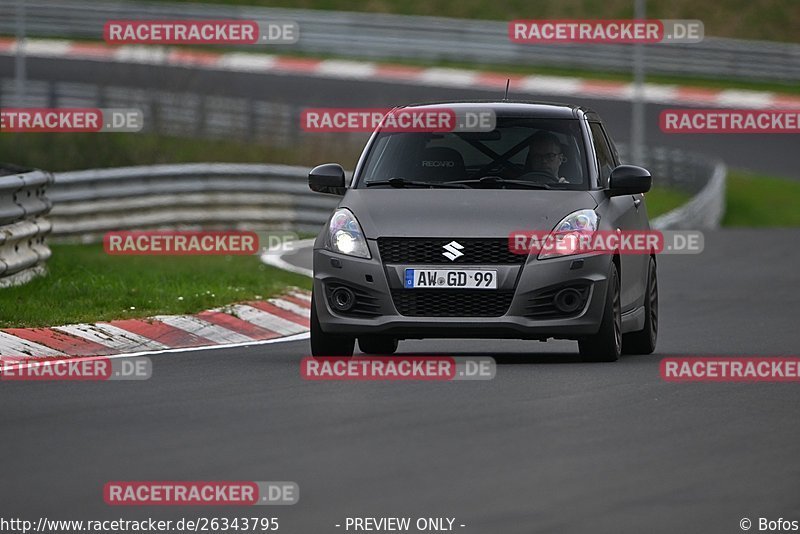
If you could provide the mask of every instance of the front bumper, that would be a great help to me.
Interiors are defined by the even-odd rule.
[[[321,328],[327,333],[355,336],[383,335],[404,339],[444,338],[575,339],[598,332],[602,318],[607,286],[607,276],[612,258],[608,255],[580,255],[539,261],[534,256],[519,264],[459,264],[455,265],[387,264],[382,263],[376,241],[368,240],[372,259],[357,258],[334,253],[322,248],[315,248],[313,260],[315,305]],[[404,267],[425,268],[473,268],[498,270],[498,290],[472,290],[480,292],[500,291],[509,293],[510,301],[506,312],[495,316],[409,316],[400,313],[392,293],[422,291],[402,288]],[[530,306],[534,299],[549,289],[576,285],[587,287],[586,303],[576,312],[564,317],[531,317]],[[370,313],[345,313],[334,310],[329,299],[331,287],[345,286],[353,290],[357,298],[368,302]],[[464,290],[440,289],[441,293]]]

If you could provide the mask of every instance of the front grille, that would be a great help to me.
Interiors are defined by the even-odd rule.
[[[514,295],[514,291],[464,290],[446,290],[406,289],[392,291],[392,298],[399,313],[404,316],[425,317],[498,317],[506,314]]]
[[[520,264],[525,262],[527,255],[515,254],[509,251],[508,238],[378,238],[378,245],[382,261],[386,263],[425,264]],[[463,255],[452,261],[443,255],[447,250],[443,247],[454,240],[464,248],[459,250]]]
[[[561,285],[553,286],[540,290],[533,294],[526,305],[523,313],[527,317],[538,319],[547,319],[571,317],[580,314],[585,307],[590,291],[590,283],[576,283],[578,284]],[[573,288],[579,293],[579,297],[577,310],[570,312],[565,312],[557,308],[555,304],[555,297],[558,292],[567,288]]]

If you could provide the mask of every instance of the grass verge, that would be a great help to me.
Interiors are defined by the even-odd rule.
[[[110,256],[105,253],[101,245],[60,245],[50,245],[54,255],[48,261],[49,274],[22,286],[3,289],[0,293],[0,327],[32,327],[150,316],[158,314],[188,314],[236,302],[266,298],[279,293],[288,285],[311,289],[310,279],[262,264],[256,256]]]
[[[726,201],[726,212],[722,222],[722,226],[733,227],[800,227],[800,181],[788,180],[745,171],[731,170],[728,175]]]
[[[646,199],[648,215],[651,219],[674,209],[689,201],[691,197],[689,194],[681,191],[659,187],[654,187],[651,191],[646,194]]]

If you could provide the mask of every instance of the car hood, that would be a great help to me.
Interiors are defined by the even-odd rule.
[[[339,206],[349,208],[356,216],[367,238],[374,239],[381,237],[504,237],[513,231],[526,230],[549,231],[565,216],[579,209],[594,209],[598,204],[588,191],[546,191],[487,189],[388,189],[352,189],[347,192]]]

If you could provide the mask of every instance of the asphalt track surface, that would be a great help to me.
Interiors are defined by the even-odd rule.
[[[249,98],[294,104],[302,103],[302,107],[371,107],[392,106],[417,102],[501,98],[503,93],[496,91],[311,77],[299,75],[230,72],[64,59],[28,58],[28,79],[157,89],[178,92],[199,92],[211,95]],[[665,134],[660,131],[658,117],[662,110],[682,106],[647,104],[646,109],[646,143],[650,145],[690,149],[723,159],[729,167],[748,169],[800,180],[800,169],[796,161],[797,143],[796,136],[790,134],[708,135]],[[518,93],[511,87],[510,98],[556,101],[585,105],[596,110],[608,124],[612,137],[620,142],[629,139],[631,123],[631,105],[627,102],[556,95]],[[0,57],[0,78],[13,79],[14,66],[12,57]],[[344,166],[351,169],[356,162],[343,161]],[[309,166],[321,162],[309,162]]]
[[[660,256],[661,330],[657,354],[624,358],[613,364],[578,363],[575,342],[429,340],[400,343],[402,354],[492,355],[499,361],[497,376],[493,381],[437,383],[319,383],[300,379],[299,360],[309,353],[308,341],[153,356],[153,378],[143,382],[75,383],[0,383],[3,470],[0,497],[3,517],[64,519],[159,518],[271,515],[281,518],[281,533],[334,533],[347,516],[456,517],[457,531],[505,533],[558,532],[738,532],[741,517],[800,518],[800,464],[798,460],[800,387],[796,384],[673,384],[660,379],[659,360],[667,355],[790,355],[800,346],[797,318],[797,253],[786,245],[797,242],[798,230],[726,230],[706,233],[706,251],[696,256]],[[102,500],[103,483],[113,480],[292,480],[300,484],[300,503],[287,507],[227,508],[108,507]],[[307,255],[290,260],[307,266]]]
[[[401,342],[400,354],[493,355],[500,365],[493,381],[438,383],[316,383],[300,379],[299,360],[310,353],[307,341],[153,356],[153,378],[143,382],[73,383],[0,383],[2,454],[0,517],[81,519],[279,516],[282,532],[310,534],[345,531],[334,526],[349,516],[456,517],[457,531],[489,533],[574,532],[739,532],[740,518],[800,519],[800,464],[798,460],[800,387],[796,384],[672,384],[659,378],[659,361],[663,356],[796,354],[800,336],[797,326],[798,230],[723,230],[706,233],[706,251],[696,256],[660,256],[661,328],[657,354],[624,358],[613,364],[579,363],[575,342],[434,340]],[[30,79],[103,82],[190,90],[200,86],[211,92],[276,100],[302,98],[309,105],[374,105],[420,100],[493,96],[484,92],[279,76],[262,76],[98,64],[91,62],[30,60]],[[223,508],[109,507],[102,502],[102,484],[114,480],[292,480],[300,485],[300,503],[287,507]],[[655,119],[662,106],[649,105],[648,142],[686,147],[724,157],[727,163],[800,178],[793,160],[796,144],[790,136],[667,137],[658,133]],[[623,102],[578,100],[603,114],[620,140],[628,130],[629,106]],[[9,59],[1,58],[0,72],[9,73]],[[301,255],[289,260],[307,266],[309,257]]]

